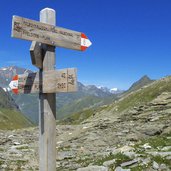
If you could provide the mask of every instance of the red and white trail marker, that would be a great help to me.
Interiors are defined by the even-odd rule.
[[[81,50],[84,51],[93,44],[91,42],[84,33],[81,33]]]
[[[13,92],[14,94],[18,94],[18,75],[17,75],[15,76],[14,76],[12,80],[9,85],[9,86]]]
[[[33,41],[59,47],[62,47],[75,50],[84,51],[90,46],[93,44],[91,42],[84,33],[56,26],[36,21],[21,17],[17,16],[13,16],[12,29],[12,37]]]
[[[25,93],[23,94],[33,93],[37,93],[41,92],[46,93],[69,92],[73,92],[77,91],[77,72],[76,68],[66,68],[68,69],[54,70],[44,71],[42,75],[42,78],[40,78],[40,74],[39,72],[35,73],[28,73],[14,76],[13,79],[9,85],[12,90],[14,94]]]

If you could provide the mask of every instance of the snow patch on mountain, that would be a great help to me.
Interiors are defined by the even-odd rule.
[[[6,92],[8,92],[12,90],[8,87],[2,89]]]
[[[118,91],[118,88],[113,88],[109,90],[112,92],[113,90],[114,92]]]

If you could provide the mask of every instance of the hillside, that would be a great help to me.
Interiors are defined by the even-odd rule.
[[[61,134],[59,140],[62,139],[62,141],[68,143],[60,144],[61,155],[64,147],[70,146],[67,152],[71,154],[73,150],[77,150],[71,145],[70,141],[79,148],[79,144],[86,154],[81,155],[82,162],[78,162],[83,167],[88,166],[93,159],[93,166],[98,169],[97,165],[106,168],[114,168],[119,167],[125,169],[130,169],[134,171],[140,170],[141,171],[149,171],[156,164],[158,168],[163,166],[166,168],[171,169],[171,164],[170,160],[171,154],[170,148],[171,142],[170,135],[171,137],[171,129],[170,125],[171,121],[171,76],[153,82],[150,84],[126,95],[111,105],[106,105],[98,109],[93,108],[71,116],[63,120],[63,123],[67,124],[79,124],[70,127],[66,133]],[[68,163],[72,163],[76,162],[73,156]],[[68,133],[71,137],[64,138]],[[148,157],[148,161],[145,165],[144,162]]]
[[[128,94],[111,104],[96,108],[90,108],[75,114],[63,120],[63,125],[58,122],[56,128],[57,138],[56,147],[58,152],[57,159],[57,170],[68,171],[68,170],[85,171],[91,170],[116,171],[124,170],[131,171],[151,171],[156,170],[167,171],[171,170],[171,118],[171,76],[153,82],[146,86]],[[28,130],[20,130],[16,132],[1,132],[3,139],[8,135],[9,137],[5,139],[12,144],[11,139],[9,135],[14,134],[14,140],[20,144],[14,147],[17,152],[17,154],[14,155],[9,152],[11,150],[9,143],[4,142],[3,146],[5,150],[1,152],[6,160],[0,159],[0,163],[6,163],[2,168],[6,167],[8,169],[15,165],[18,169],[35,170],[38,168],[37,154],[38,148],[36,144],[37,140],[38,129],[32,128]],[[19,152],[22,156],[20,156],[13,162]]]
[[[149,102],[156,98],[161,94],[164,92],[171,92],[171,85],[170,87],[171,81],[171,76],[165,78],[155,81],[153,81],[147,85],[143,87],[144,86],[140,86],[140,89],[133,91],[124,93],[119,100],[118,100],[111,104],[102,106],[98,109],[95,110],[94,108],[90,109],[87,110],[88,111],[90,112],[92,110],[91,115],[88,116],[95,115],[95,113],[99,113],[104,110],[108,111],[113,110],[113,112],[120,112],[118,113],[125,111],[125,110],[128,111],[128,110],[138,106],[144,105]],[[67,120],[71,120],[68,118],[72,117],[70,118],[75,117],[73,116],[78,114],[76,113],[69,117],[63,120],[63,121]],[[86,113],[86,109],[85,112],[81,112],[86,114]],[[87,118],[86,116],[85,118]]]
[[[0,129],[14,129],[27,127],[32,126],[34,125],[19,111],[18,107],[14,101],[8,93],[4,92],[4,91],[1,87],[0,90]]]

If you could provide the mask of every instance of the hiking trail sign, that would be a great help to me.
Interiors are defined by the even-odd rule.
[[[30,52],[32,64],[39,68],[39,72],[35,73],[31,73],[20,75],[16,75],[11,82],[10,86],[15,94],[22,93],[39,93],[39,171],[56,171],[56,92],[72,92],[77,90],[77,78],[76,69],[72,68],[59,70],[55,70],[56,55],[55,54],[55,47],[62,47],[75,50],[84,51],[92,44],[85,34],[81,32],[74,31],[56,26],[56,13],[54,9],[46,8],[40,11],[40,22],[16,16],[13,16],[12,25],[12,37],[32,41]]]
[[[83,51],[87,49],[92,44],[85,34],[80,32],[74,31],[60,27],[56,27],[52,25],[43,23],[28,19],[16,16],[13,16],[12,29],[12,37],[28,40],[35,41],[46,44],[54,46],[62,47],[71,49]]]
[[[77,80],[76,69],[74,68],[67,68],[69,69],[55,70],[51,70],[43,72],[42,78],[44,79],[40,80],[40,74],[39,72],[35,73],[28,73],[14,76],[13,79],[9,85],[12,90],[15,94],[22,93],[26,94],[31,93],[38,93],[40,92],[45,93],[64,92],[73,92],[77,91]]]

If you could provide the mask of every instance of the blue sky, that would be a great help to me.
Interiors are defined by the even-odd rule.
[[[32,66],[30,58],[29,50],[31,42],[19,39],[11,38],[11,28],[12,16],[16,15],[35,20],[39,20],[39,13],[41,9],[47,7],[55,9],[57,13],[57,25],[66,28],[82,32],[86,34],[93,43],[91,47],[84,52],[77,51],[61,48],[56,48],[56,54],[57,68],[61,68],[74,67],[78,68],[78,79],[85,84],[95,84],[101,86],[106,86],[110,88],[117,87],[121,89],[126,89],[135,81],[145,74],[154,79],[158,79],[171,73],[171,0],[71,0],[1,0],[0,5],[0,67],[15,65],[37,71],[36,67]]]

